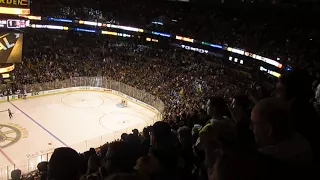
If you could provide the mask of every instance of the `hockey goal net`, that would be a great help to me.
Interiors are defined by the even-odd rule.
[[[123,99],[121,99],[121,104],[123,107],[127,107],[128,105],[127,100]]]

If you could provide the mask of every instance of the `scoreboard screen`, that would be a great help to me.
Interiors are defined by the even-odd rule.
[[[22,58],[22,54],[23,38],[23,34],[21,33],[15,33],[9,32],[11,33],[0,33],[0,64],[7,63],[16,63],[21,62]]]
[[[21,15],[26,15],[30,14],[30,0],[0,0],[0,14],[4,14]]]
[[[30,23],[30,20],[18,19],[0,19],[0,28],[10,28],[14,29],[23,28],[29,27]]]

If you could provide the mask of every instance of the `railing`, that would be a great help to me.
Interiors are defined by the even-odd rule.
[[[94,87],[97,87],[115,90],[111,92],[120,92],[116,95],[120,96],[122,95],[128,98],[128,101],[132,101],[132,103],[136,103],[142,106],[144,105],[155,112],[155,116],[149,120],[141,124],[136,125],[98,137],[84,141],[84,142],[72,145],[69,146],[79,152],[87,151],[91,147],[99,147],[106,143],[119,139],[122,133],[130,133],[133,129],[137,129],[140,131],[145,127],[153,124],[153,123],[162,119],[162,114],[164,110],[164,103],[158,98],[142,90],[139,90],[123,83],[112,80],[106,77],[77,77],[61,81],[43,83],[24,85],[18,87],[22,93],[24,89],[29,93],[42,92],[46,91],[51,90],[76,87],[92,87],[91,90],[94,90]],[[11,171],[15,169],[19,169],[25,174],[33,171],[37,169],[37,164],[42,161],[49,161],[55,147],[53,149],[40,155],[18,163],[0,168],[0,179],[9,179]]]

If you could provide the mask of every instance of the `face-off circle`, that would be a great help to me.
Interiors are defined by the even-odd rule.
[[[61,101],[64,105],[77,108],[91,108],[100,107],[102,104],[103,106],[104,100],[100,97],[95,95],[89,94],[78,93],[76,94],[70,94],[65,96],[61,98]]]

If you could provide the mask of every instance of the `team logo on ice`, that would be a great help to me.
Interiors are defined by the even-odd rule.
[[[0,148],[5,148],[14,144],[20,140],[22,138],[26,138],[28,137],[28,133],[26,129],[16,124],[12,123],[11,123],[8,125],[0,124]]]

